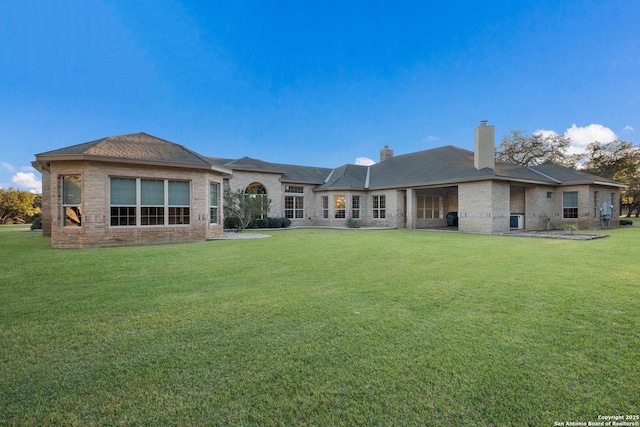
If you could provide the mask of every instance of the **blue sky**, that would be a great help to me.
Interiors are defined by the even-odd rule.
[[[618,137],[635,143],[640,126],[640,6],[635,0],[605,1],[412,1],[213,1],[24,0],[0,2],[0,187],[39,191],[39,173],[30,167],[34,154],[114,135],[144,132],[179,143],[203,155],[232,158],[247,156],[273,162],[330,167],[356,162],[361,157],[378,160],[379,150],[388,144],[397,155],[448,144],[473,149],[473,130],[484,118],[496,127],[496,145],[508,130],[550,131],[571,136],[577,146]]]

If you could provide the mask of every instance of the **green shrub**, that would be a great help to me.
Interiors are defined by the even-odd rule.
[[[269,227],[270,228],[281,228],[282,226],[282,218],[270,218],[268,219],[269,223],[268,225]]]
[[[269,228],[269,220],[268,218],[264,218],[262,219],[258,219],[254,221],[256,223],[256,227],[259,228]]]
[[[239,222],[238,218],[234,217],[225,217],[223,225],[225,230],[226,229],[237,229],[239,224]]]
[[[348,218],[346,221],[346,226],[349,228],[360,228],[360,222],[352,218]]]
[[[31,230],[38,230],[42,229],[42,223],[40,218],[35,218],[32,222],[31,226]]]
[[[621,219],[620,222],[620,226],[629,226],[633,225],[633,221],[631,220]]]
[[[281,227],[284,228],[289,227],[291,224],[291,220],[287,218],[282,218],[282,222]]]

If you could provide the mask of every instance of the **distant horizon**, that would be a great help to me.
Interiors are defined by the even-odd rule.
[[[41,192],[41,175],[30,166],[36,154],[103,138],[141,131],[177,143],[207,157],[238,158],[247,156],[269,162],[333,168],[342,165],[378,162],[380,149],[387,145],[398,155],[448,145],[473,150],[473,130],[484,119],[496,127],[496,146],[510,130],[562,135],[571,139],[573,152],[580,151],[590,142],[635,141],[640,118],[640,29],[640,7],[629,1],[596,2],[542,1],[438,4],[337,2],[307,3],[240,1],[229,4],[171,0],[141,2],[90,0],[81,3],[65,0],[57,2],[13,2],[0,5],[1,66],[6,76],[2,79],[0,187]]]

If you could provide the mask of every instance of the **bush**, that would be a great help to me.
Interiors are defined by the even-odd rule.
[[[35,218],[32,222],[31,226],[31,230],[38,230],[42,229],[42,223],[40,218]]]
[[[621,219],[620,222],[620,226],[629,226],[633,225],[633,221],[631,220]]]
[[[268,218],[264,218],[262,219],[258,219],[254,221],[256,225],[256,228],[269,228],[269,220]]]
[[[269,228],[281,228],[282,226],[282,218],[270,218],[268,219],[269,223]]]
[[[346,226],[349,228],[360,228],[360,222],[352,218],[348,218],[346,221]]]
[[[223,225],[224,229],[237,229],[239,225],[239,221],[238,218],[234,217],[225,217]]]
[[[252,220],[246,228],[250,229],[263,228],[285,228],[291,226],[291,220],[287,218],[266,218],[262,219],[258,219]],[[224,219],[224,229],[237,229],[239,221],[236,217],[229,217]]]

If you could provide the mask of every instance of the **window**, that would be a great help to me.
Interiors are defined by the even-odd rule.
[[[440,208],[441,198],[438,196],[417,196],[417,219],[436,219],[440,218]]]
[[[352,196],[352,204],[351,209],[352,207],[352,212],[351,217],[354,219],[359,219],[360,217],[360,196]]]
[[[260,211],[255,215],[254,219],[262,219],[266,217],[268,205],[267,192],[266,188],[260,183],[254,182],[248,186],[245,190],[245,196],[256,200],[256,204],[252,203],[250,204]]]
[[[563,218],[578,218],[578,192],[563,192]]]
[[[329,217],[329,207],[328,196],[322,196],[321,200],[322,206],[322,217],[326,219],[330,218]]]
[[[62,216],[63,220],[62,225],[66,227],[78,227],[82,225],[82,180],[80,175],[61,176],[62,208]]]
[[[599,195],[599,191],[594,191],[594,199],[593,214],[594,218],[597,218],[600,207]]]
[[[285,188],[285,192],[290,193],[304,193],[304,187],[302,186],[290,185],[286,185]]]
[[[386,201],[384,195],[380,195],[376,196],[373,196],[373,219],[382,219],[386,218]]]
[[[219,220],[218,214],[219,200],[219,185],[216,183],[210,183],[210,224],[217,224]]]
[[[190,183],[186,181],[168,181],[168,197],[169,213],[168,217],[170,225],[190,224]]]
[[[285,218],[304,218],[304,211],[303,196],[285,196]]]
[[[164,225],[164,180],[153,180],[141,179],[141,225]]]
[[[335,218],[338,219],[344,219],[346,215],[346,197],[344,196],[334,196],[334,206]]]
[[[146,226],[169,225],[183,225],[190,224],[190,183],[186,181],[173,181],[169,180],[125,178],[111,177],[110,182],[110,225],[115,227],[122,226]]]
[[[136,201],[136,180],[123,178],[110,178],[110,226],[136,226],[136,221],[137,204]]]

